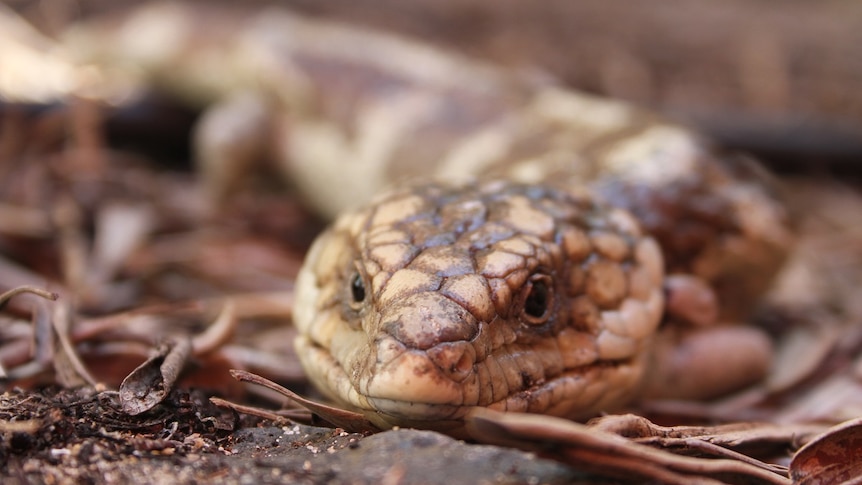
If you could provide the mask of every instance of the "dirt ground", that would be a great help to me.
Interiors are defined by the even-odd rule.
[[[39,393],[7,392],[1,399],[5,422],[15,412],[20,424],[33,426],[28,430],[6,433],[3,445],[4,483],[201,483],[215,480],[219,483],[453,483],[453,476],[465,483],[573,483],[580,478],[577,473],[560,464],[511,449],[466,444],[433,432],[410,430],[391,431],[367,437],[342,430],[290,424],[274,426],[243,419],[210,405],[202,393],[178,391],[156,412],[132,419],[112,407],[111,397],[87,388],[63,392],[48,388]],[[428,475],[429,470],[439,470],[439,476]]]

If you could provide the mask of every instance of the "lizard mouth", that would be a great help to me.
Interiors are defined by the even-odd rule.
[[[299,337],[297,347],[303,360],[312,360],[317,364],[309,369],[309,378],[332,399],[346,408],[360,412],[379,427],[410,426],[449,432],[463,426],[463,418],[475,407],[485,407],[501,411],[534,412],[577,418],[586,418],[611,409],[615,403],[626,401],[640,379],[643,367],[640,356],[577,366],[540,382],[530,382],[520,373],[519,383],[503,393],[499,390],[504,378],[498,356],[488,356],[484,361],[471,363],[471,372],[466,377],[460,369],[455,371],[460,381],[453,378],[451,369],[442,369],[432,356],[433,352],[408,349],[396,342],[380,342],[377,347],[387,347],[383,361],[374,359],[374,368],[348,373],[329,351],[320,345]],[[494,395],[494,386],[498,386],[498,396]],[[496,377],[491,375],[494,368],[498,369]]]

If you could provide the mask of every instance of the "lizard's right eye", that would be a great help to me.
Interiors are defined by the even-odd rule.
[[[357,271],[351,276],[349,284],[350,294],[352,298],[352,306],[356,306],[364,302],[366,295],[365,285],[361,274]]]

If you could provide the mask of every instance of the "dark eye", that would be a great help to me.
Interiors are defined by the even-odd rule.
[[[553,290],[551,284],[551,279],[548,275],[542,274],[533,274],[525,285],[522,291],[522,314],[527,323],[537,325],[545,323],[550,317],[553,304]]]
[[[366,291],[364,282],[359,272],[355,272],[351,277],[350,282],[350,291],[352,299],[354,304],[362,303],[366,297]]]

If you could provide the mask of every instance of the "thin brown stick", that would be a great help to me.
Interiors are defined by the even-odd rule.
[[[59,297],[58,293],[48,291],[34,286],[24,285],[13,288],[1,294],[0,295],[0,309],[12,298],[18,295],[27,293],[36,295],[51,301],[56,301]]]
[[[93,377],[86,368],[76,351],[69,337],[69,329],[71,326],[69,310],[65,305],[57,305],[54,315],[53,321],[54,329],[61,347],[70,364],[77,375],[90,385],[95,386],[97,381]]]
[[[239,381],[252,383],[275,391],[291,400],[335,426],[355,432],[376,432],[381,430],[367,419],[362,414],[330,406],[307,399],[269,380],[246,371],[234,369],[230,371],[232,376]]]
[[[287,419],[271,411],[255,407],[237,404],[218,397],[210,397],[210,402],[217,406],[228,408],[242,414],[245,414],[260,417],[272,421],[277,425],[282,425],[286,423]]]
[[[204,332],[193,337],[192,342],[192,346],[194,355],[202,355],[214,351],[229,342],[237,326],[238,320],[235,309],[235,305],[231,299],[226,299],[221,311],[213,323],[209,325]]]

